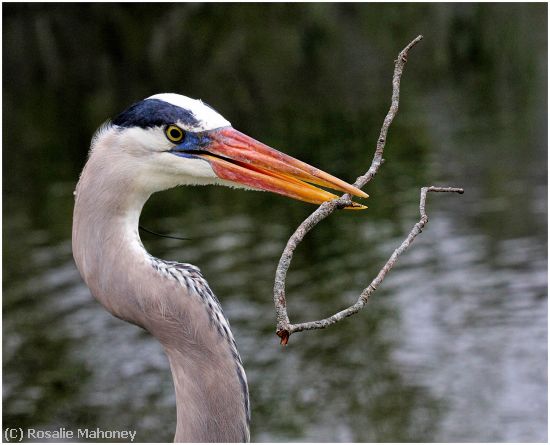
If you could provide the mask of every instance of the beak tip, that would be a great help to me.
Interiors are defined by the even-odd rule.
[[[369,198],[369,195],[365,192],[357,187],[353,185],[345,184],[348,186],[345,188],[341,190],[344,191],[352,195],[362,198]]]
[[[346,210],[364,210],[368,208],[367,206],[353,202],[352,203],[350,206],[345,207]]]
[[[357,189],[358,191],[358,193],[356,193],[356,197],[357,196],[364,198],[369,198],[369,195],[365,192],[359,189]]]

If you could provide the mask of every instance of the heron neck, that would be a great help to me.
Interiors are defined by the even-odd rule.
[[[212,349],[200,347],[195,350],[201,357],[180,350],[164,347],[169,360],[175,388],[177,409],[177,426],[174,442],[248,442],[250,438],[248,421],[245,409],[243,397],[249,398],[244,372],[234,360],[228,359],[220,360],[224,353],[212,353],[216,348]],[[240,372],[241,380],[236,382],[234,378]]]
[[[191,276],[192,285],[186,285],[186,276],[159,266],[169,264],[153,258],[146,252],[140,240],[138,231],[139,215],[151,193],[136,185],[131,175],[124,177],[110,165],[92,154],[81,176],[76,192],[73,226],[73,254],[80,273],[93,294],[113,315],[144,328],[160,341],[168,357],[174,381],[177,406],[177,420],[176,441],[234,442],[248,440],[248,395],[245,377],[234,345],[216,329],[209,306],[202,293],[201,283]]]
[[[140,277],[139,272],[147,267],[146,259],[147,255],[139,237],[138,228],[140,213],[150,194],[136,186],[131,176],[123,170],[117,171],[115,166],[120,164],[112,159],[102,157],[92,152],[75,190],[75,204],[73,217],[72,245],[75,262],[81,275],[93,294],[113,315],[139,325],[139,305],[136,297],[132,294],[133,282]]]

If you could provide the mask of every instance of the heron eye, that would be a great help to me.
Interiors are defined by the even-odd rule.
[[[165,130],[165,134],[170,141],[176,143],[177,143],[181,142],[184,137],[184,133],[182,129],[174,125],[168,125]]]

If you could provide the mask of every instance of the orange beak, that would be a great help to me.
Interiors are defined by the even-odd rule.
[[[335,199],[337,196],[310,184],[315,184],[364,198],[369,196],[359,189],[333,176],[270,147],[247,136],[231,127],[227,127],[209,132],[205,135],[208,142],[204,145],[204,149],[193,153],[194,156],[207,160],[214,171],[220,178],[256,189],[268,191],[311,203],[318,204]],[[363,209],[367,207],[353,202],[347,209]]]

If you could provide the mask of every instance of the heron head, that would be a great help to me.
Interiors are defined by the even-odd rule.
[[[116,145],[127,157],[127,168],[135,168],[136,175],[145,176],[143,180],[160,189],[183,184],[219,184],[268,191],[304,201],[318,204],[335,198],[335,195],[317,186],[329,188],[365,198],[369,196],[350,184],[255,140],[234,129],[226,119],[205,103],[181,95],[164,93],[152,96],[133,105],[116,117],[108,128],[109,137],[116,138]],[[366,208],[355,203],[350,208]]]

